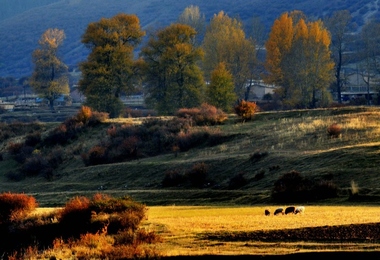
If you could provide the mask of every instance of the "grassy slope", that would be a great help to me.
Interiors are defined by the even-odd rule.
[[[332,179],[342,190],[342,198],[325,203],[344,203],[348,197],[343,191],[350,188],[351,181],[355,181],[363,194],[379,195],[380,191],[378,185],[380,178],[378,171],[378,163],[380,139],[380,130],[379,126],[380,108],[353,107],[336,109],[272,112],[258,113],[252,122],[240,123],[232,116],[226,125],[217,127],[227,136],[231,136],[230,141],[218,146],[191,150],[176,157],[170,154],[123,163],[85,167],[79,155],[75,155],[72,151],[79,150],[85,151],[105,136],[105,130],[110,123],[90,130],[73,143],[65,147],[67,154],[65,163],[56,172],[54,181],[49,182],[41,177],[31,178],[18,182],[9,182],[4,176],[15,164],[8,160],[0,161],[0,192],[8,191],[32,193],[43,206],[61,205],[69,198],[75,195],[93,194],[100,191],[120,195],[128,194],[149,205],[186,204],[190,205],[219,204],[238,204],[267,203],[273,183],[283,174],[292,170],[296,170],[306,177],[317,180]],[[197,162],[204,162],[209,165],[209,175],[212,185],[204,189],[175,188],[163,189],[161,185],[166,169],[188,169]],[[230,178],[242,171],[250,182],[239,190],[227,190]],[[327,136],[326,130],[329,125],[336,122],[343,126],[343,133],[340,138],[332,139]],[[249,157],[256,151],[267,152],[269,155],[254,163],[250,162]],[[266,171],[262,180],[255,180],[255,175],[261,171]],[[280,166],[275,170],[269,170],[269,167]]]
[[[156,0],[133,1],[131,0],[125,1],[111,0],[107,1],[95,0],[75,0],[65,1],[61,0],[49,5],[36,7],[3,20],[0,19],[0,59],[0,76],[13,76],[17,77],[29,75],[32,69],[31,58],[32,51],[37,48],[38,39],[47,28],[56,28],[63,29],[67,37],[62,48],[62,56],[66,64],[73,66],[86,59],[88,52],[80,42],[80,38],[89,23],[96,21],[103,17],[110,17],[120,12],[135,14],[139,17],[143,28],[148,29],[152,27],[165,26],[176,21],[180,13],[189,5],[189,1],[183,0],[168,0],[164,1]],[[320,1],[291,1],[273,0],[268,6],[267,1],[259,0],[248,1],[236,0],[232,6],[229,1],[207,1],[195,0],[190,3],[199,6],[202,13],[204,13],[208,22],[214,14],[222,10],[232,17],[238,17],[248,26],[252,17],[259,16],[268,31],[276,18],[284,11],[301,10],[310,18],[321,18],[327,15],[331,15],[335,10],[349,9],[353,14],[355,23],[361,26],[363,22],[363,16],[373,10],[369,3],[374,2],[369,0],[353,1],[330,1],[326,0]],[[12,10],[13,6],[8,2],[4,7]],[[12,5],[19,5],[19,0]]]

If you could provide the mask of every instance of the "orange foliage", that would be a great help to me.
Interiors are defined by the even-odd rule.
[[[0,194],[0,223],[12,221],[16,220],[21,218],[36,208],[38,205],[34,197],[23,194],[16,194],[8,192],[9,193],[4,193]]]

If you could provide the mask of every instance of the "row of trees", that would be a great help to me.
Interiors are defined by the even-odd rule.
[[[284,107],[313,107],[327,105],[331,100],[330,87],[332,83],[340,101],[340,95],[344,80],[341,74],[344,63],[347,30],[351,15],[346,11],[338,12],[324,21],[310,21],[302,12],[296,11],[283,14],[275,21],[265,44],[266,61],[258,59],[258,54],[264,45],[264,30],[257,17],[252,20],[252,32],[247,36],[239,19],[232,18],[223,12],[214,15],[209,24],[205,26],[205,19],[196,6],[189,6],[179,17],[177,22],[149,34],[149,38],[137,56],[136,51],[146,34],[140,26],[138,17],[134,15],[121,14],[89,24],[81,40],[90,51],[88,59],[80,64],[82,75],[78,88],[86,97],[86,104],[96,110],[110,113],[111,117],[118,116],[123,106],[119,98],[121,94],[131,94],[138,88],[143,89],[147,104],[162,114],[172,114],[180,108],[197,106],[205,102],[227,111],[231,110],[237,98],[248,99],[253,81],[262,78],[265,82],[275,84],[278,88],[276,92]],[[57,57],[57,50],[64,38],[63,30],[50,29],[41,37],[40,46],[33,54],[35,66],[35,71],[31,78],[30,83],[38,93],[43,93],[52,105],[56,94],[67,93],[67,67]],[[367,32],[364,27],[362,36]]]

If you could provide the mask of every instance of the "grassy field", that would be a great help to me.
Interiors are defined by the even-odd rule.
[[[268,207],[241,207],[183,206],[149,207],[147,215],[148,219],[144,223],[145,228],[156,231],[164,237],[164,242],[157,247],[165,256],[188,255],[243,255],[248,254],[261,255],[284,254],[299,252],[353,251],[380,251],[380,241],[372,241],[369,237],[366,242],[360,241],[347,241],[328,238],[324,241],[304,241],[301,236],[298,241],[290,241],[286,237],[279,241],[268,242],[257,240],[233,241],[228,239],[210,240],[208,235],[216,233],[230,233],[279,230],[341,225],[370,223],[379,221],[380,207],[342,206],[307,206],[304,215],[278,215],[264,216],[264,210],[268,208],[273,211],[277,206],[268,205]],[[331,232],[331,237],[335,233]]]

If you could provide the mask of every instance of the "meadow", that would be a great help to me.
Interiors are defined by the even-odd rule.
[[[335,232],[328,233],[331,237],[326,236],[324,241],[303,240],[302,236],[295,240],[280,236],[277,240],[267,241],[263,235],[260,239],[250,239],[249,233],[257,231],[296,230],[304,228],[329,227],[344,225],[352,225],[379,222],[380,207],[360,206],[306,206],[305,214],[272,215],[276,205],[240,207],[184,206],[149,207],[147,214],[148,219],[144,223],[143,227],[154,230],[164,238],[164,242],[156,246],[166,256],[191,255],[277,255],[307,252],[354,251],[380,251],[379,237],[375,238],[368,237],[364,240],[358,239],[349,240],[339,236],[334,238]],[[265,216],[263,211],[267,208],[272,210],[271,216]],[[241,231],[245,234],[245,239],[236,239]],[[210,239],[218,234],[218,239]],[[355,228],[351,227],[353,237]]]

